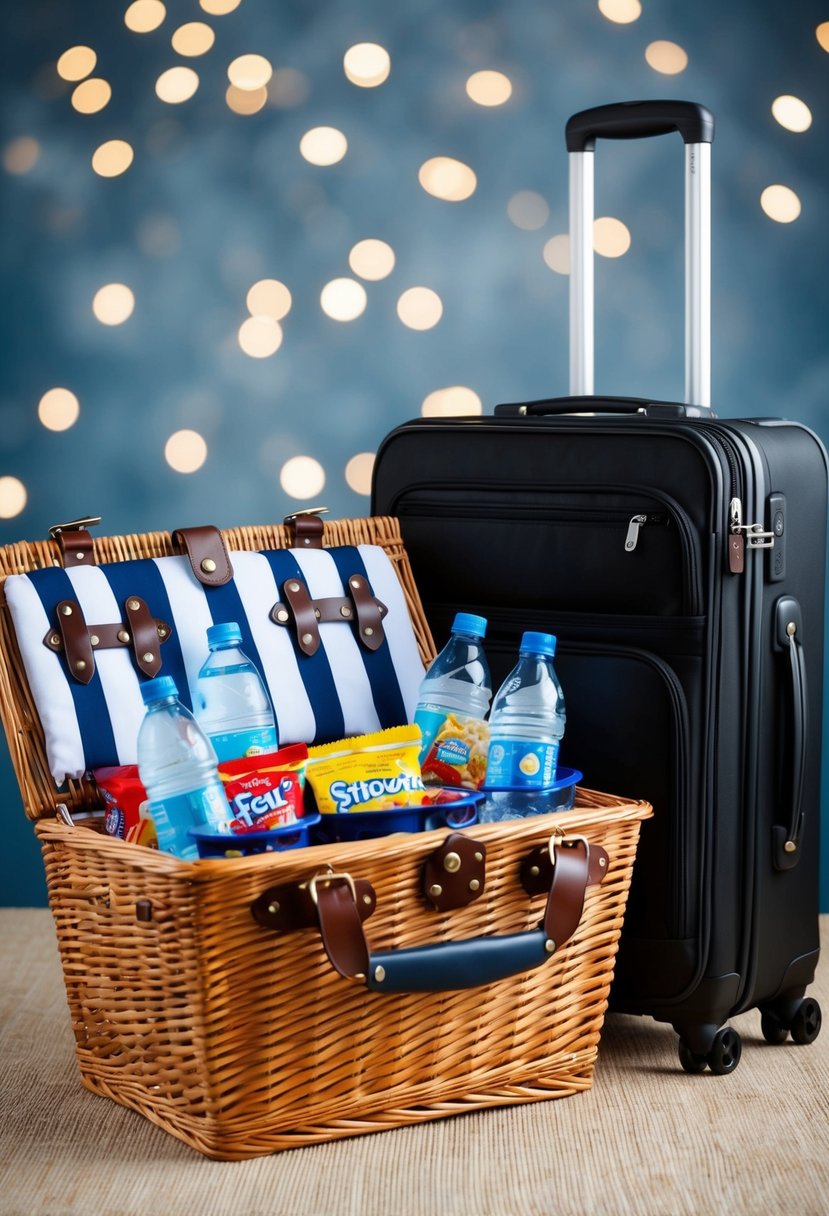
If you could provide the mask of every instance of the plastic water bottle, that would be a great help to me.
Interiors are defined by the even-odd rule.
[[[275,751],[277,747],[277,735],[271,703],[260,674],[241,649],[241,631],[236,621],[211,625],[206,631],[210,653],[199,673],[194,706],[196,717],[212,744],[220,762]]]
[[[486,618],[460,611],[455,617],[449,641],[433,662],[420,686],[414,721],[420,727],[423,738],[420,759],[424,782],[478,788],[483,784],[486,771],[488,729],[485,720],[492,692],[489,668],[482,644],[487,624]]]
[[[160,849],[187,860],[198,859],[197,843],[187,833],[194,828],[221,830],[232,816],[221,780],[218,775],[216,755],[209,741],[188,709],[179,701],[174,679],[163,675],[142,685],[142,695],[147,710],[138,733],[137,756],[139,775],[148,795],[149,811],[155,824]]]
[[[486,779],[487,787],[508,787],[521,790],[539,789],[551,786],[555,781],[560,742],[565,730],[565,707],[563,694],[553,663],[556,646],[555,635],[525,631],[521,642],[518,662],[495,696],[490,717],[490,738]]]

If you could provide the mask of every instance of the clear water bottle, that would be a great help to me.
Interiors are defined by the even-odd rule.
[[[555,783],[560,742],[565,730],[565,707],[563,694],[553,663],[556,647],[555,635],[535,632],[524,632],[520,646],[518,663],[505,680],[494,699],[489,723],[490,737],[486,781],[487,786],[522,790],[541,789]]]
[[[194,708],[197,720],[213,745],[220,762],[275,751],[277,747],[277,735],[271,703],[260,674],[241,649],[241,630],[236,622],[213,624],[206,632],[210,653],[199,673]]]
[[[434,660],[421,684],[414,720],[421,730],[423,738],[420,759],[424,782],[478,789],[483,783],[486,773],[488,730],[485,720],[491,698],[491,680],[488,663],[482,644],[487,624],[486,618],[460,611],[455,617],[449,641]]]
[[[160,849],[187,860],[195,860],[198,856],[197,844],[187,833],[194,828],[222,830],[232,816],[217,769],[216,755],[209,741],[188,709],[179,701],[174,680],[167,675],[143,683],[141,692],[147,710],[138,733],[137,756],[139,775],[148,795],[149,811],[155,824]]]

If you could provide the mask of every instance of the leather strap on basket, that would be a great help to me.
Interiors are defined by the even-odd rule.
[[[543,917],[537,928],[521,934],[490,936],[408,948],[372,954],[365,938],[354,879],[349,874],[326,874],[315,876],[307,885],[316,910],[322,941],[332,967],[344,978],[358,980],[375,992],[448,991],[492,983],[541,965],[573,936],[581,919],[586,889],[593,881],[602,882],[607,869],[607,855],[582,837],[554,837],[551,845],[552,875]],[[606,864],[594,866],[595,878],[591,880],[590,854],[596,848]]]
[[[282,599],[273,606],[269,615],[274,623],[284,626],[293,624],[300,650],[308,656],[315,654],[320,644],[319,625],[323,623],[355,624],[360,643],[373,652],[383,644],[385,637],[382,622],[388,611],[387,606],[373,596],[370,585],[362,575],[349,576],[347,586],[350,596],[312,599],[304,582],[294,578],[287,579],[281,586]]]
[[[233,567],[221,532],[214,525],[179,529],[172,533],[173,542],[188,556],[193,573],[197,580],[205,586],[223,586],[233,578]]]
[[[69,569],[82,565],[95,565],[93,538],[87,528],[101,523],[100,517],[87,516],[80,519],[50,527],[49,535],[57,543],[63,567]]]
[[[320,507],[294,513],[283,518],[283,524],[288,532],[290,548],[310,548],[319,549],[323,548],[324,523],[320,516],[327,513],[328,508]]]
[[[61,601],[57,607],[57,628],[49,630],[43,640],[44,645],[53,652],[65,654],[68,668],[73,678],[82,683],[89,684],[95,672],[94,652],[105,649],[131,647],[137,667],[147,676],[156,676],[163,665],[160,648],[173,633],[169,624],[152,616],[146,603],[139,596],[128,596],[124,606],[126,622],[87,625],[79,602],[68,600]]]

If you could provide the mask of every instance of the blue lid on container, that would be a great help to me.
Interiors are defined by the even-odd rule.
[[[484,637],[486,632],[487,624],[486,618],[478,615],[462,612],[458,612],[455,616],[452,628],[453,633],[458,632],[470,634],[477,637]]]
[[[520,647],[520,653],[539,653],[554,656],[556,651],[556,639],[555,635],[540,632],[526,631],[523,635]]]
[[[207,628],[207,638],[208,646],[212,649],[223,645],[240,643],[242,638],[240,626],[235,621],[215,624]]]
[[[145,705],[169,698],[178,696],[178,691],[174,679],[170,676],[160,676],[146,682],[141,685],[142,698]]]

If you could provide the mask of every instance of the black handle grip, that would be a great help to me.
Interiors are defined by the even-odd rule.
[[[495,415],[511,417],[524,416],[537,417],[567,415],[583,413],[608,414],[632,414],[641,413],[650,418],[668,418],[717,417],[711,410],[675,402],[655,401],[646,398],[620,397],[605,398],[596,396],[570,396],[520,403],[496,404],[494,411]]]
[[[789,669],[791,678],[791,721],[792,739],[791,744],[792,772],[786,788],[792,801],[788,826],[773,825],[773,858],[776,870],[790,870],[799,860],[799,846],[804,817],[803,800],[807,752],[808,728],[808,708],[806,690],[806,666],[803,645],[803,625],[800,605],[794,597],[781,597],[775,606],[776,646],[778,650],[788,650],[790,659]]]
[[[714,118],[710,111],[699,103],[676,100],[647,100],[607,104],[582,111],[572,116],[565,126],[567,152],[585,152],[594,150],[596,138],[623,139],[639,139],[678,131],[686,144],[712,143],[714,138]]]

